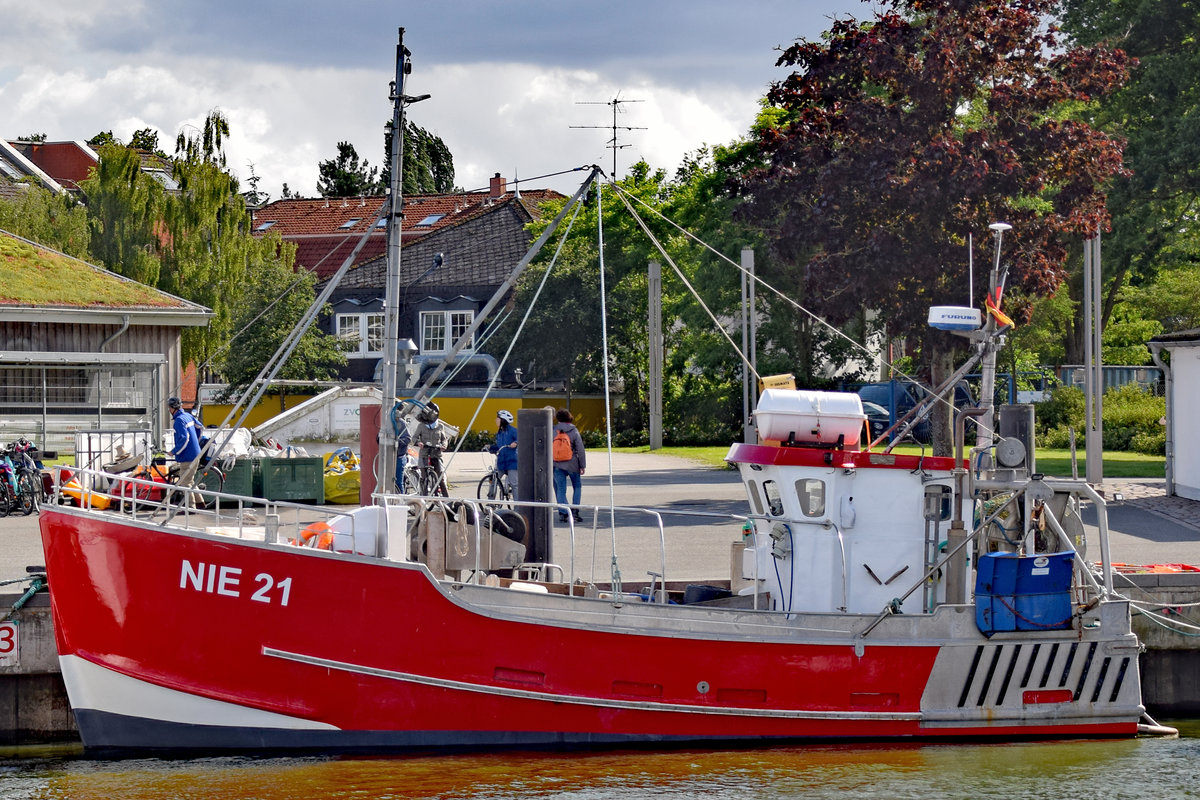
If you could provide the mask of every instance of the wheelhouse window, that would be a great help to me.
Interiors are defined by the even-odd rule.
[[[784,506],[778,486],[774,480],[768,480],[763,483],[763,489],[766,496],[768,511],[771,516],[783,516],[784,512]]]
[[[802,513],[809,517],[819,517],[825,514],[825,482],[819,479],[811,478],[804,478],[796,481],[796,491]]]
[[[366,357],[382,355],[384,340],[384,315],[380,313],[361,313],[359,314],[337,314],[335,320],[335,334],[342,342],[343,349],[351,356]]]
[[[425,353],[447,352],[467,331],[474,320],[474,311],[441,311],[421,313],[421,350]],[[465,343],[461,350],[465,352],[473,351],[473,338]]]

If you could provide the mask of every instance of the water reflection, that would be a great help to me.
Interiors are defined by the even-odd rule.
[[[355,758],[257,758],[235,757],[176,760],[93,761],[50,751],[0,759],[0,796],[8,800],[163,800],[169,799],[242,800],[440,798],[608,800],[612,798],[694,798],[750,800],[757,798],[906,798],[1029,798],[1090,797],[1125,798],[1193,796],[1200,753],[1200,728],[1194,722],[1183,728],[1184,738],[991,745],[810,746],[766,749],[475,754],[431,757]]]

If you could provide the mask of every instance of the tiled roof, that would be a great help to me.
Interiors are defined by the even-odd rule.
[[[426,291],[440,287],[465,287],[484,288],[488,294],[507,278],[529,247],[530,237],[524,227],[538,211],[533,192],[523,192],[518,200],[511,195],[470,215],[463,214],[455,223],[441,227],[413,242],[405,241],[401,253],[400,284],[406,287],[423,287]],[[349,271],[339,287],[343,289],[383,289],[387,257],[381,256],[371,261],[360,263]],[[555,192],[545,192],[535,195],[542,200],[563,197]],[[441,265],[432,269],[435,257],[439,253],[443,256]]]
[[[34,142],[10,140],[9,144],[61,185],[70,190],[77,190],[79,182],[85,179],[98,162],[97,154],[87,145],[78,141]]]
[[[258,233],[275,232],[298,246],[297,266],[317,271],[319,278],[328,278],[352,251],[361,236],[370,229],[370,236],[356,262],[362,264],[383,255],[386,248],[386,226],[374,225],[386,197],[369,197],[301,199],[288,198],[271,203],[254,212],[254,230]],[[405,216],[402,230],[405,248],[436,232],[454,227],[512,201],[515,196],[511,191],[493,199],[487,191],[438,195],[410,195],[405,198]],[[557,191],[540,189],[524,191],[519,196],[530,209],[547,200],[562,197]]]

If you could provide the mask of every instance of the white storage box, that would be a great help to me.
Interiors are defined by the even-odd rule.
[[[763,440],[792,441],[802,443],[835,445],[842,436],[845,446],[856,446],[866,419],[859,396],[853,393],[776,389],[767,389],[761,394],[754,417],[758,433]]]

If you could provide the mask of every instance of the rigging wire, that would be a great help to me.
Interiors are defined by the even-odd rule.
[[[620,573],[617,560],[617,547],[615,521],[615,492],[614,473],[612,463],[612,419],[607,325],[607,309],[605,275],[602,195],[599,172],[595,176],[597,192],[599,279],[602,340],[602,350],[607,456],[608,462],[609,508],[612,554],[612,578],[614,599],[620,598]]]
[[[624,190],[620,189],[615,182],[610,182],[610,186],[616,187],[617,197],[622,200],[626,208],[662,256],[712,320],[718,331],[723,336],[738,355],[747,371],[753,374],[755,378],[761,380],[761,377],[747,357],[733,340],[724,327],[665,249],[661,243],[642,218],[634,209],[627,199]]]
[[[537,303],[575,222],[583,206],[583,202],[575,203],[575,209],[562,236],[560,237],[554,253],[544,272],[538,287],[530,301],[527,308],[514,333],[493,377],[490,381],[463,433],[470,431],[496,383]],[[449,469],[450,464],[461,449],[464,437],[459,437],[456,447],[448,459],[446,468]],[[504,320],[508,318],[506,313]]]
[[[612,185],[623,199],[627,197],[645,207],[675,229],[739,271],[744,273],[757,283],[820,325],[825,327],[835,336],[845,340],[854,348],[869,357],[874,358],[874,354],[865,346],[765,281],[762,277],[743,268],[741,264],[733,260],[670,219],[641,199],[613,183]],[[913,382],[920,383],[918,379],[899,368],[893,363],[883,359],[883,363],[895,374]],[[953,405],[950,401],[940,396],[937,401],[949,406]],[[745,363],[747,358],[739,352]]]

